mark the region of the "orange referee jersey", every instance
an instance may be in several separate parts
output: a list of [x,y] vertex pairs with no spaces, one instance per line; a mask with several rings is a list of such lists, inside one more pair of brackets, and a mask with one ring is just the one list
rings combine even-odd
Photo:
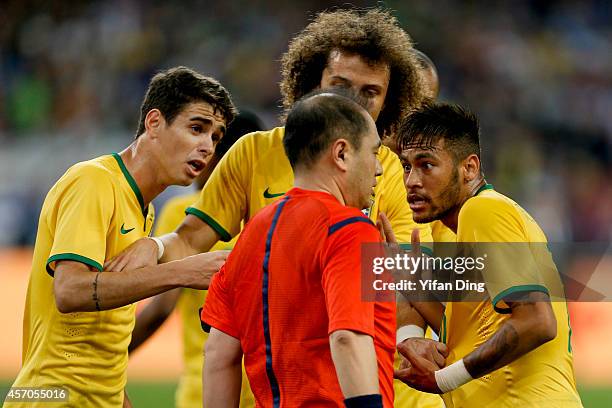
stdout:
[[204,326],[214,327],[240,340],[247,374],[257,405],[263,407],[294,407],[301,406],[332,407],[345,406],[330,351],[329,335],[336,330],[345,329],[373,336],[378,363],[379,385],[385,407],[393,407],[393,356],[395,348],[395,302],[365,302],[361,300],[361,243],[380,241],[379,233],[370,220],[357,209],[341,205],[336,198],[327,193],[293,188],[280,200],[264,209],[248,223],[223,268],[213,278],[201,316]]

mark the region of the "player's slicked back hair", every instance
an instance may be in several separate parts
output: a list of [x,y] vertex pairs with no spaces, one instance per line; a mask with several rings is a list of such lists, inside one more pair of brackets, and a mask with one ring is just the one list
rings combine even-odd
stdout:
[[139,123],[136,138],[145,132],[145,119],[148,112],[153,109],[159,109],[165,120],[170,124],[189,103],[208,102],[214,109],[222,114],[228,124],[232,121],[237,112],[228,91],[217,81],[213,78],[204,76],[186,67],[179,66],[158,73],[152,78],[141,106]]
[[368,115],[362,100],[345,90],[335,88],[326,90],[317,90],[307,95],[297,102],[289,112],[286,121],[283,143],[284,149],[291,165],[294,170],[298,167],[309,168],[324,150],[330,146],[337,139],[344,138],[356,149],[361,149],[361,140],[368,127],[367,118],[363,115]]
[[417,110],[404,119],[396,135],[398,151],[414,148],[421,148],[428,149],[433,148],[438,141],[444,140],[445,146],[452,154],[456,163],[475,153],[480,159],[481,152],[480,145],[480,129],[477,117],[472,113],[461,106],[441,103],[426,103]]
[[351,9],[320,13],[308,26],[291,41],[288,51],[282,57],[282,72],[281,90],[285,109],[289,110],[294,103],[320,85],[323,70],[327,66],[330,54],[334,49],[361,55],[369,64],[376,65],[382,63],[387,64],[390,70],[390,80],[384,106],[377,120],[377,127],[380,134],[391,133],[405,114],[420,104],[423,98],[423,88],[418,71],[418,66],[409,35],[399,26],[396,19],[387,10],[375,9],[363,11]]

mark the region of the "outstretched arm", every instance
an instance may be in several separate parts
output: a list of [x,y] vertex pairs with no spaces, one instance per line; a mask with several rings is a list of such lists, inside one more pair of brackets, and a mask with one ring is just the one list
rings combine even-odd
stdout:
[[[158,237],[163,245],[163,255],[159,259],[160,263],[169,262],[209,251],[220,238],[219,234],[205,222],[193,215],[189,214],[185,218],[181,225],[174,232]],[[105,263],[104,270],[121,271],[141,268],[145,266],[154,265],[158,263],[159,247],[152,238],[142,238],[132,244],[118,255]]]
[[432,363],[416,355],[400,345],[398,349],[403,356],[407,358],[412,367],[394,372],[396,377],[410,386],[419,390],[434,393],[441,393],[453,390],[475,378],[481,377],[510,363],[556,337],[557,324],[548,296],[540,292],[525,292],[521,301],[507,302],[511,309],[511,316],[502,325],[488,340],[462,359],[440,370]]
[[100,272],[82,263],[75,261],[57,261],[54,280],[54,293],[57,306],[60,312],[65,313],[85,311],[107,310],[127,305],[143,299],[177,287],[189,287],[199,289],[207,289],[212,275],[218,271],[225,261],[229,251],[216,251],[208,253],[194,255],[181,260],[153,266],[119,272]]

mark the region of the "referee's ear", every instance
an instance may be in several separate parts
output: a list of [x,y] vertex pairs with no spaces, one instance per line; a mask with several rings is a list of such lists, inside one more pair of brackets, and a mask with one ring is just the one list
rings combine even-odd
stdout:
[[347,140],[342,138],[339,138],[332,143],[331,150],[332,159],[334,163],[338,168],[344,172],[348,170],[347,159],[347,153],[349,149],[349,144]]
[[468,183],[480,177],[481,175],[481,164],[478,155],[474,154],[470,154],[467,158],[463,160],[462,167],[463,177],[465,182]]

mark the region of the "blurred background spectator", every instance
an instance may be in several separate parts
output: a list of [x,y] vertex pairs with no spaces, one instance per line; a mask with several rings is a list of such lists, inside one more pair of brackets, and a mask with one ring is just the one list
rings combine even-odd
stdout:
[[[305,26],[313,14],[335,4],[312,0],[298,2],[237,0],[206,2],[150,2],[131,0],[54,2],[28,0],[3,2],[0,11],[0,241],[0,246],[32,244],[35,233],[38,212],[47,189],[70,164],[123,147],[135,132],[140,99],[151,76],[159,69],[185,64],[220,80],[232,93],[238,106],[255,110],[270,127],[278,124],[280,108],[279,60],[293,34]],[[518,0],[511,2],[412,0],[379,2],[353,1],[359,7],[381,4],[393,9],[401,24],[438,67],[441,83],[441,99],[467,105],[481,117],[486,174],[499,190],[513,197],[535,216],[552,241],[609,241],[612,233],[612,52],[612,3],[603,0],[573,1]]]

